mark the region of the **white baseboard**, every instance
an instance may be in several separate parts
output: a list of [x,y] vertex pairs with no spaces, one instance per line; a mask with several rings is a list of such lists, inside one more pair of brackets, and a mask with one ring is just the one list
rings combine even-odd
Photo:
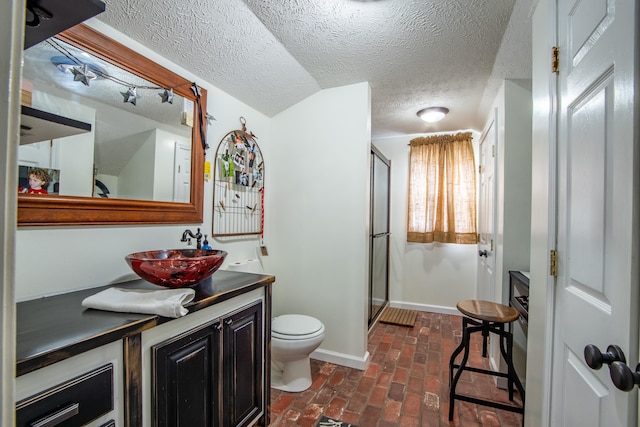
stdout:
[[461,316],[461,313],[455,307],[451,307],[425,304],[409,303],[399,301],[390,301],[390,306],[394,308],[410,309],[420,311],[451,315]]
[[[361,358],[351,355],[331,351],[319,348],[310,355],[311,358],[322,361],[361,370],[366,370],[369,362],[370,355],[368,351]],[[400,308],[451,315],[456,315],[460,316],[462,314],[454,307],[448,307],[423,304],[408,303],[397,301],[391,301],[389,306],[396,308]]]
[[342,353],[338,353],[320,348],[311,353],[310,357],[314,359],[347,367],[362,370],[366,370],[369,362],[369,353],[368,351],[360,358]]

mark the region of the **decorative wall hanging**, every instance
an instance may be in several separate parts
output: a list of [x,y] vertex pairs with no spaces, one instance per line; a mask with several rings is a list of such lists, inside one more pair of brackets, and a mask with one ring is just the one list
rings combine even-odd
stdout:
[[239,117],[243,129],[230,131],[223,137],[216,150],[214,170],[213,221],[212,237],[227,237],[255,235],[261,235],[263,227],[264,162],[261,151],[256,141],[256,137],[253,133],[246,130],[246,119]]

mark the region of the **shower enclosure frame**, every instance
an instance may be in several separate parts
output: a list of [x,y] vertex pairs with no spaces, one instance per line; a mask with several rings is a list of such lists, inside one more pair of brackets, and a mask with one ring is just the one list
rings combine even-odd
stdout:
[[378,149],[372,145],[371,150],[370,179],[370,197],[369,278],[368,301],[368,327],[373,326],[385,307],[389,305],[389,271],[390,223],[391,162]]

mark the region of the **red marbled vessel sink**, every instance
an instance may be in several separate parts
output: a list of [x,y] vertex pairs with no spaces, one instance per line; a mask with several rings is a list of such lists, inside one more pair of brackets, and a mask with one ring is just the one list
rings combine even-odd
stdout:
[[188,249],[171,249],[169,250],[156,250],[133,253],[126,256],[125,260],[135,273],[143,279],[157,285],[169,288],[181,288],[194,286],[208,278],[219,269],[227,255],[227,252],[220,250]]

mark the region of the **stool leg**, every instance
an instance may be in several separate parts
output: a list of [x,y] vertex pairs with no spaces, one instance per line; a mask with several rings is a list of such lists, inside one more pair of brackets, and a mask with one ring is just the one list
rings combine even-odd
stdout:
[[[450,370],[449,375],[449,384],[451,385],[453,379],[453,375],[454,365],[455,359],[463,349],[464,348],[464,337],[458,346],[454,351],[451,356],[449,366]],[[462,325],[463,336],[467,326],[467,319],[463,317],[463,327]]]
[[487,346],[489,335],[489,323],[483,320],[482,325],[483,327],[482,332],[483,342],[482,353],[482,357],[487,357]]
[[[455,388],[464,368],[466,365],[468,359],[470,348],[470,333],[467,327],[467,323],[466,318],[463,318],[463,332],[461,345],[455,350],[459,353],[463,348],[464,350],[463,357],[454,377],[450,383],[450,396],[449,417],[449,421],[453,421],[455,394]],[[454,356],[452,354],[452,359],[450,359],[450,378],[451,375]]]
[[512,356],[512,337],[511,333],[504,330],[504,325],[500,323],[499,327],[500,333],[500,349],[504,359],[507,364],[507,375],[509,396],[509,400],[513,402],[513,389],[514,387],[513,374],[516,371],[513,369]]
[[[509,393],[509,397],[510,401],[513,401],[513,396],[514,384],[521,396],[523,410],[525,400],[524,389],[515,370],[513,363],[513,336],[511,332],[505,331],[502,324],[500,333],[501,337],[501,352],[507,364],[507,368]],[[506,349],[504,348],[506,344]]]

